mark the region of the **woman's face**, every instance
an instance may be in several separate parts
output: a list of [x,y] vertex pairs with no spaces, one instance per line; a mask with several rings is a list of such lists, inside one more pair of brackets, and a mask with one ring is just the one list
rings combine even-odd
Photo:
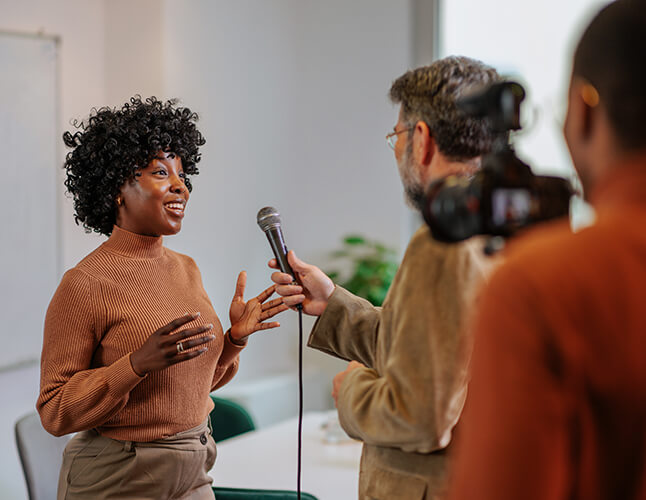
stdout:
[[117,218],[117,225],[121,228],[134,233],[150,236],[172,235],[180,231],[185,208],[189,195],[185,180],[181,159],[175,154],[172,158],[170,153],[161,152],[147,166],[137,171],[134,178],[126,182],[122,187],[120,195],[121,203],[118,207]]

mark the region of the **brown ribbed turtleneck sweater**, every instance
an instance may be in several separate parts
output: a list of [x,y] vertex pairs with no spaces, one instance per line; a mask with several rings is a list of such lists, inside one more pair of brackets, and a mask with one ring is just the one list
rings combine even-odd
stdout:
[[[103,435],[116,439],[135,441],[150,441],[194,427],[202,422],[213,407],[208,393],[230,380],[236,372],[241,349],[223,335],[221,324],[203,287],[199,271],[192,258],[164,248],[161,237],[146,237],[115,227],[110,238],[65,274],[50,304],[46,315],[41,363],[41,386],[37,408],[44,426],[51,434],[58,435],[94,428]],[[187,313],[201,312],[201,316],[186,327],[211,323],[216,338],[208,344],[208,351],[199,357],[141,377],[133,371],[129,357],[156,329]]]

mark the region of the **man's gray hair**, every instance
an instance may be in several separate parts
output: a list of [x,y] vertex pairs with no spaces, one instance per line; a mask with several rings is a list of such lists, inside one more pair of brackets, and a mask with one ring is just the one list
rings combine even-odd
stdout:
[[456,108],[456,99],[478,88],[487,86],[501,79],[496,70],[476,60],[460,56],[452,56],[436,61],[430,65],[409,71],[393,82],[389,93],[391,101],[402,106],[402,121],[411,127],[420,120],[427,124],[440,152],[451,160],[464,161],[490,152],[494,141],[494,134],[486,120],[467,117]]

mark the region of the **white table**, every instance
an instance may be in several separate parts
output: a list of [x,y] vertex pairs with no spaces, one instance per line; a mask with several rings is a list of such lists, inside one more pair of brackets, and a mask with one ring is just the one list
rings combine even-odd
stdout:
[[[294,418],[281,423],[227,440],[218,444],[218,454],[215,466],[209,473],[214,480],[214,486],[250,488],[296,490],[297,452],[297,419]],[[304,415],[303,426],[302,471],[302,491],[313,494],[320,500],[352,500],[357,498],[359,466],[361,450],[361,443],[347,439],[335,444],[327,443],[322,425],[327,421],[329,414],[324,412],[309,412]]]

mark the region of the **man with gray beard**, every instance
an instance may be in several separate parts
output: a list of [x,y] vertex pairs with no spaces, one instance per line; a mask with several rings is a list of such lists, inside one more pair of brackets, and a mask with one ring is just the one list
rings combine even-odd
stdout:
[[[446,486],[448,448],[466,396],[470,336],[464,325],[478,285],[486,275],[490,264],[484,259],[482,240],[475,238],[460,244],[446,245],[433,240],[425,225],[413,237],[381,309],[337,286],[317,267],[302,262],[291,250],[287,256],[300,284],[292,284],[292,276],[276,271],[272,277],[287,306],[302,304],[304,313],[318,316],[307,345],[351,362],[348,368],[334,377],[333,392],[341,425],[348,434],[364,442],[358,495],[362,499],[437,499],[443,497]],[[495,137],[486,122],[464,116],[456,109],[456,100],[473,88],[491,84],[499,79],[496,71],[477,61],[463,57],[449,57],[403,74],[390,88],[391,100],[400,107],[397,124],[386,139],[393,149],[408,202],[416,210],[421,210],[424,192],[430,181],[449,175],[472,175],[480,167],[480,156],[491,149]],[[269,267],[278,268],[272,259]]]

